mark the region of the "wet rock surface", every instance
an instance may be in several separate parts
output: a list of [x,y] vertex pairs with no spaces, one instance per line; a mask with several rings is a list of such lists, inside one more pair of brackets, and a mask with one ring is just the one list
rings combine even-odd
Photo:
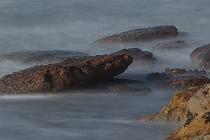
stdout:
[[180,40],[177,41],[165,42],[157,44],[157,47],[156,45],[154,49],[157,50],[175,50],[185,48],[187,47],[187,45],[184,41]]
[[105,80],[111,79],[117,75],[125,71],[132,62],[133,58],[129,55],[125,53],[117,52],[109,55],[105,55],[86,57],[79,59],[74,58],[70,58],[60,63],[36,66],[11,74],[5,76],[0,79],[0,91],[3,93],[15,93],[47,91],[58,91],[70,88],[77,87],[90,84],[94,81]]
[[171,121],[182,122],[183,126],[178,130],[174,133],[171,134],[168,138],[168,139],[173,140],[180,140],[185,139],[183,140],[200,139],[209,139],[210,137],[209,133],[210,131],[210,119],[209,115],[210,105],[210,84],[205,84],[198,86],[190,87],[184,90],[178,91],[171,99],[169,103],[169,104],[162,108],[162,110],[158,113],[145,118],[147,119],[145,120],[152,120]]
[[17,52],[5,54],[0,55],[0,59],[4,61],[4,60],[8,60],[12,61],[19,62],[26,64],[43,64],[56,63],[61,62],[70,57],[75,58],[80,58],[86,56],[88,56],[88,54],[86,53],[75,51],[57,50],[51,50],[47,51],[31,51]]
[[146,51],[142,51],[141,49],[137,48],[131,48],[127,49],[124,49],[119,52],[126,53],[132,56],[135,61],[141,60],[139,61],[154,62],[156,60],[153,54],[153,53]]
[[157,39],[161,39],[169,37],[175,37],[178,33],[178,31],[176,27],[172,25],[162,25],[164,26],[148,27],[150,28],[140,29],[132,30],[124,32],[110,36],[105,37],[97,40],[96,42],[99,43],[126,43],[131,42],[144,41]]
[[167,68],[165,71],[166,72],[158,73],[152,73],[147,75],[147,82],[157,87],[166,88],[182,89],[194,86],[202,85],[206,83],[210,83],[210,80],[205,76],[207,75],[206,71],[202,70],[201,71],[197,70],[193,70],[179,69],[176,68],[172,69]]
[[207,44],[207,45],[197,48],[194,50],[193,51],[191,54],[191,60],[194,65],[199,68],[210,69],[210,44]]

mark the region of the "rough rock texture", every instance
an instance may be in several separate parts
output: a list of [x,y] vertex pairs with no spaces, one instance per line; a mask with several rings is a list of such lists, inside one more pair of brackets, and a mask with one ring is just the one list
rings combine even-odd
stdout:
[[103,80],[110,79],[126,70],[129,64],[131,64],[133,60],[131,56],[127,54],[123,53],[112,53],[114,54],[89,57],[85,57],[80,59],[70,58],[61,63],[52,64],[36,66],[11,74],[5,76],[0,79],[0,91],[3,93],[34,92],[45,91],[57,91],[89,84],[94,81],[99,80]]
[[195,139],[208,140],[210,137],[210,84],[206,84],[199,86],[191,87],[187,89],[179,91],[176,94],[171,100],[168,105],[167,105],[158,113],[154,115],[152,115],[146,118],[148,120],[157,120],[174,121],[183,122],[183,127],[181,128],[177,131],[169,136],[168,139],[173,140],[188,140]]
[[191,60],[193,64],[197,67],[206,69],[210,69],[210,44],[207,44],[207,45],[197,48],[194,50],[193,51],[191,54]]
[[178,33],[178,31],[176,27],[171,25],[162,25],[164,26],[148,27],[150,28],[140,29],[132,30],[124,32],[110,36],[99,39],[95,42],[100,43],[125,43],[129,42],[144,41],[148,40],[159,39],[169,37],[173,37],[177,35]]
[[207,73],[204,71],[194,70],[176,69],[170,69],[168,68],[164,71],[166,72],[158,73],[152,73],[147,75],[147,81],[151,84],[157,86],[155,87],[168,88],[180,89],[189,88],[187,87],[202,85],[206,83],[210,83],[210,80],[206,77]]
[[0,55],[0,60],[4,61],[7,60],[24,63],[25,64],[43,64],[56,63],[61,62],[70,57],[75,58],[80,58],[86,56],[88,56],[88,54],[86,53],[74,51],[58,50],[51,50],[47,51],[30,51],[16,52],[5,54]]
[[157,50],[155,49],[160,50],[174,50],[181,49],[187,47],[187,45],[184,41],[180,40],[176,41],[167,42],[159,43],[157,46],[156,45],[154,49]]
[[141,49],[137,48],[131,48],[127,49],[124,49],[119,52],[126,53],[132,56],[134,60],[149,61],[155,61],[156,60],[153,55],[153,53],[146,51],[142,51]]
[[169,81],[169,82],[170,87],[177,89],[182,89],[194,86],[202,85],[206,83],[210,83],[210,81],[207,77],[203,76],[184,76],[175,78],[174,79]]

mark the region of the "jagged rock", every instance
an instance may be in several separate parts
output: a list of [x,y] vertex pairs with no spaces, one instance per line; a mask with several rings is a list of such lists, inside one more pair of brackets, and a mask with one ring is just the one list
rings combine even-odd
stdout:
[[143,41],[157,39],[161,39],[169,37],[173,37],[177,35],[178,33],[178,31],[176,27],[172,25],[162,25],[164,26],[148,27],[150,28],[141,29],[131,30],[117,34],[110,36],[99,39],[95,42],[100,43],[125,43],[130,42]]
[[126,53],[132,56],[134,60],[135,60],[148,61],[146,62],[150,61],[151,61],[151,62],[156,60],[153,55],[153,53],[146,51],[142,51],[141,49],[137,48],[131,48],[127,49],[124,49],[119,52]]
[[156,45],[154,49],[157,50],[174,50],[181,49],[187,47],[187,44],[183,41],[180,40],[176,41],[167,42],[159,43],[157,46]]
[[173,140],[184,140],[199,139],[206,140],[210,138],[210,119],[209,115],[210,107],[210,84],[206,84],[202,85],[188,88],[184,90],[178,91],[174,97],[172,97],[172,98],[168,105],[167,105],[158,113],[145,118],[147,120],[175,121],[183,123],[183,127],[182,127],[177,131],[169,136],[168,139]]
[[57,50],[51,50],[47,51],[30,51],[16,52],[5,54],[0,55],[0,59],[3,61],[7,60],[24,63],[25,64],[43,64],[56,63],[61,62],[70,57],[75,58],[80,58],[86,56],[88,56],[88,54],[86,53],[75,51]]
[[181,128],[174,133],[173,133],[166,139],[169,140],[209,140],[210,138],[210,123],[208,122],[206,122],[206,118],[200,116],[192,120],[192,122],[188,125],[184,127]]
[[70,58],[64,61],[64,62],[52,64],[36,66],[11,74],[5,76],[0,79],[0,89],[1,93],[15,93],[47,91],[57,91],[89,84],[94,81],[111,79],[115,76],[125,71],[130,64],[131,64],[133,60],[131,56],[124,53],[118,52],[108,55],[94,56],[90,57],[86,57],[79,59],[74,58]]
[[194,65],[199,68],[210,69],[210,44],[207,44],[207,45],[197,48],[194,50],[193,51],[191,54],[191,60]]

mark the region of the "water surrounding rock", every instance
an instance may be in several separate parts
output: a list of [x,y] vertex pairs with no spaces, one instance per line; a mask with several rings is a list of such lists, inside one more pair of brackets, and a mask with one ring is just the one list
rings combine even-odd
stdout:
[[56,63],[61,62],[70,57],[75,58],[80,58],[86,56],[88,56],[88,54],[86,53],[75,51],[57,50],[51,50],[47,51],[30,51],[16,52],[5,54],[0,55],[0,59],[4,61],[7,60],[24,63],[25,64],[43,64]]
[[148,27],[150,28],[141,29],[131,30],[117,34],[110,36],[105,37],[97,40],[96,42],[99,43],[124,43],[131,42],[144,41],[157,39],[161,39],[169,37],[173,37],[177,35],[178,33],[178,31],[176,27],[172,25],[162,25],[164,26]]
[[132,56],[134,60],[138,61],[139,60],[146,62],[154,62],[156,60],[154,56],[153,57],[153,53],[146,51],[142,51],[141,49],[137,48],[131,48],[127,49],[124,49],[119,52],[126,53]]
[[210,44],[207,44],[207,45],[197,48],[194,50],[193,51],[191,54],[191,60],[194,65],[199,68],[210,69]]
[[52,64],[36,66],[11,74],[5,76],[0,79],[0,91],[3,93],[15,93],[47,91],[58,91],[66,89],[75,87],[79,87],[83,85],[87,85],[94,81],[111,79],[115,76],[125,71],[130,64],[131,64],[133,60],[131,56],[125,53],[118,52],[108,55],[102,55],[98,56],[86,57],[79,59],[74,58],[70,58],[64,61],[64,62]]

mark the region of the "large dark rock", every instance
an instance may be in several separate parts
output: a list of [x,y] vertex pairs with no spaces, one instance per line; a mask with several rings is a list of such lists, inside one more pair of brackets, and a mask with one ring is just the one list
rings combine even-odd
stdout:
[[133,60],[131,56],[127,54],[118,52],[108,55],[94,56],[90,57],[86,57],[79,59],[74,58],[70,58],[64,61],[64,62],[52,64],[36,66],[11,74],[5,76],[0,79],[0,91],[3,93],[15,93],[47,91],[58,91],[70,88],[84,86],[82,85],[87,85],[94,81],[111,79],[117,75],[125,71],[130,64],[131,64]]
[[210,44],[207,44],[207,45],[197,48],[194,50],[193,51],[191,54],[191,60],[193,64],[197,67],[206,69],[210,69]]
[[75,58],[80,58],[86,56],[88,56],[88,54],[86,53],[76,51],[58,50],[51,50],[47,51],[30,51],[16,52],[5,54],[0,55],[0,59],[4,61],[7,60],[24,63],[25,64],[43,64],[56,63],[61,62],[70,57]]
[[169,37],[173,37],[177,35],[178,33],[178,31],[176,27],[171,25],[162,25],[164,26],[148,27],[150,28],[141,29],[131,30],[117,34],[110,36],[105,37],[97,40],[96,42],[101,43],[125,43],[130,42],[143,41],[156,39],[160,39]]

